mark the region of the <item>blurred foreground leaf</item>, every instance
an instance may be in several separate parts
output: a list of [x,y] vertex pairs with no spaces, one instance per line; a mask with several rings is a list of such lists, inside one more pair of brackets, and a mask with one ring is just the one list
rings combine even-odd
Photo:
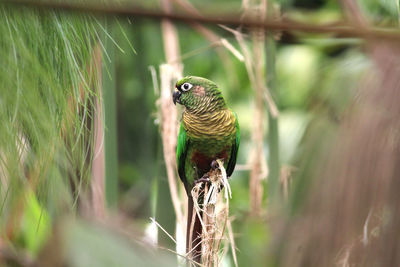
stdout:
[[26,204],[22,221],[21,232],[21,237],[27,248],[30,252],[35,253],[39,250],[48,237],[50,233],[51,228],[51,223],[50,218],[46,210],[39,203],[33,192],[30,191],[26,197]]
[[158,253],[156,249],[149,249],[149,245],[145,243],[134,242],[130,239],[106,227],[96,224],[80,221],[71,221],[64,224],[62,228],[62,235],[64,255],[68,266],[79,267],[83,267],[94,266],[99,267],[122,266],[175,266],[172,261],[173,256]]

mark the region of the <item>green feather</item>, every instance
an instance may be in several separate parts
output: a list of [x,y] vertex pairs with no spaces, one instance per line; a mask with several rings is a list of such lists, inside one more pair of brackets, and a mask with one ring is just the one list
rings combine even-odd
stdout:
[[236,129],[236,136],[233,146],[232,144],[232,148],[230,158],[228,162],[227,169],[226,168],[227,176],[229,177],[231,176],[234,170],[236,163],[238,153],[240,144],[240,129],[237,115],[234,111],[233,113],[236,119],[235,127]]
[[[188,198],[187,237],[186,252],[193,257],[194,261],[200,263],[202,227],[199,218],[203,215],[196,216],[192,225],[193,200],[191,196],[191,190],[195,183],[195,180],[200,178],[210,170],[212,161],[223,158],[228,177],[232,175],[236,164],[240,141],[240,130],[237,115],[227,107],[221,92],[215,83],[204,78],[192,76],[187,76],[176,83],[176,90],[173,96],[174,102],[181,104],[185,107],[179,131],[177,143],[177,167],[180,178],[184,184]],[[193,238],[189,239],[191,233]]]
[[178,136],[177,145],[177,163],[178,173],[180,178],[184,184],[186,189],[187,185],[187,179],[185,173],[185,161],[186,159],[189,140],[187,137],[186,131],[184,127],[183,128],[183,123],[181,123]]
[[[180,103],[186,107],[183,116],[183,120],[180,126],[177,143],[177,165],[180,178],[184,184],[188,195],[190,195],[190,192],[196,180],[209,171],[212,160],[219,158],[224,158],[228,177],[232,175],[236,164],[237,157],[240,141],[240,130],[237,115],[227,107],[220,91],[215,83],[203,78],[192,76],[188,76],[177,82],[176,88],[181,91]],[[192,90],[183,91],[181,86],[186,83],[190,83]]]

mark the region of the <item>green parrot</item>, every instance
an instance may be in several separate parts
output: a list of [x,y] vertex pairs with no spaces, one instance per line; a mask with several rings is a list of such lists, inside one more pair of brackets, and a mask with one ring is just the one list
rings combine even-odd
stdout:
[[237,115],[231,110],[227,106],[221,92],[215,83],[207,79],[193,76],[187,76],[176,83],[173,99],[174,104],[178,103],[184,106],[184,109],[177,142],[177,166],[179,175],[185,187],[188,199],[187,243],[186,241],[187,253],[190,247],[195,248],[191,253],[193,259],[200,264],[201,254],[201,245],[200,247],[202,227],[197,216],[194,225],[192,236],[192,240],[189,241],[190,228],[192,216],[193,202],[191,191],[196,182],[207,180],[207,174],[211,168],[216,168],[216,160],[219,159],[223,160],[228,178],[232,175],[235,167],[240,141],[240,130]]

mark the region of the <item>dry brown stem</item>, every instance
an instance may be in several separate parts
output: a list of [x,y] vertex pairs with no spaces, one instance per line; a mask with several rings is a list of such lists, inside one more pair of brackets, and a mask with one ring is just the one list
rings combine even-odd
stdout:
[[98,44],[94,49],[93,69],[97,74],[95,77],[96,88],[99,88],[96,103],[96,108],[97,112],[94,116],[94,125],[95,137],[92,170],[92,176],[90,185],[91,195],[91,203],[90,208],[91,214],[97,218],[104,218],[106,213],[105,208],[105,162],[104,139],[104,128],[101,83],[101,75],[102,63],[101,48]]
[[[212,266],[217,262],[216,257],[217,253],[214,252],[215,229],[215,204],[211,203],[204,207],[203,220],[205,227],[203,235],[203,252],[202,259],[203,265],[207,267]],[[208,185],[206,183],[204,190],[205,197],[209,191]]]
[[[193,202],[195,203],[194,208],[196,216],[203,216],[199,218],[203,228],[202,235],[202,241],[200,244],[202,247],[202,266],[212,267],[213,266],[219,266],[220,260],[219,253],[221,242],[224,238],[227,223],[229,208],[229,200],[231,193],[225,170],[222,161],[218,160],[219,168],[215,170],[211,170],[208,174],[211,182],[209,184],[205,183],[198,183],[192,191]],[[198,202],[202,199],[202,203]]]
[[229,239],[231,246],[232,253],[235,266],[236,267],[238,267],[238,264],[236,252],[236,247],[234,239],[233,229],[232,227],[231,220],[232,219],[228,218],[227,223],[227,227]]
[[[253,53],[251,53],[246,44],[242,33],[222,25],[219,26],[233,33],[242,51],[244,58],[244,62],[251,85],[256,90],[255,99],[256,105],[255,109],[253,134],[252,136],[254,147],[249,158],[250,180],[249,190],[251,215],[256,216],[260,215],[262,209],[261,208],[263,191],[262,180],[268,175],[268,170],[263,150],[263,130],[264,132],[263,123],[265,120],[264,106],[265,92],[268,92],[264,85],[265,84],[263,47],[264,47],[264,33],[256,29],[253,35]],[[276,106],[271,97],[270,101],[267,101],[271,114],[276,115],[278,114]],[[249,8],[243,1],[243,6]],[[263,16],[265,16],[265,9]]]
[[[265,40],[264,32],[259,29],[254,29],[252,32],[253,53],[250,53],[246,47],[242,39],[238,39],[247,60],[245,60],[251,83],[255,91],[255,98],[254,123],[254,127],[252,133],[252,138],[254,146],[252,153],[252,166],[250,176],[249,192],[250,198],[250,208],[252,216],[260,216],[262,209],[262,204],[263,188],[262,181],[265,177],[263,174],[263,164],[265,165],[263,146],[264,142],[264,121],[266,121],[264,109],[265,86],[266,82],[265,77],[265,58],[264,54]],[[263,1],[243,1],[244,15],[243,13],[244,18],[251,16],[255,17],[262,21],[266,18],[266,1],[262,0]]]
[[[161,119],[161,130],[164,158],[166,165],[169,188],[178,224],[179,223],[181,232],[185,233],[184,229],[185,223],[181,202],[179,197],[177,179],[175,174],[176,166],[176,156],[175,152],[178,129],[177,110],[174,106],[172,100],[172,89],[176,80],[182,76],[182,63],[174,61],[180,56],[179,41],[177,30],[170,20],[164,19],[161,23],[164,44],[164,48],[167,64],[160,65],[161,87],[160,103]],[[169,13],[171,12],[170,2],[167,0],[163,0],[162,5],[164,12]]]
[[176,71],[175,68],[168,64],[160,65],[161,85],[161,96],[160,100],[161,122],[161,131],[163,146],[164,158],[166,165],[168,181],[170,191],[173,204],[177,219],[182,228],[184,225],[184,219],[181,202],[179,198],[178,189],[177,178],[175,174],[176,164],[176,157],[175,153],[177,130],[177,112],[172,102],[171,88],[172,83],[176,80],[175,75]]
[[333,33],[340,37],[353,37],[369,39],[378,39],[385,40],[400,41],[400,35],[395,29],[387,28],[367,28],[352,24],[345,24],[339,23],[339,25],[332,24],[324,25],[307,24],[296,21],[279,21],[271,20],[259,21],[252,18],[244,19],[240,19],[240,14],[225,13],[213,15],[207,14],[201,16],[189,15],[182,13],[176,14],[168,13],[158,10],[152,10],[144,9],[137,5],[133,6],[99,5],[80,4],[76,2],[72,3],[64,2],[46,1],[18,0],[3,0],[2,3],[10,5],[28,6],[45,9],[57,10],[61,10],[65,12],[83,12],[98,15],[105,15],[131,18],[136,19],[140,18],[167,19],[173,20],[179,22],[190,23],[194,22],[217,25],[221,24],[235,26],[242,26],[250,28],[260,28],[265,30],[280,31],[293,31],[324,34]]

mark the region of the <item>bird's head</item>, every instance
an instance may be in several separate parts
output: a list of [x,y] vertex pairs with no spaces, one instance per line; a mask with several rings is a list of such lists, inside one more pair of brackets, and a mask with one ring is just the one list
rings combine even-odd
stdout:
[[225,102],[222,95],[220,91],[215,83],[207,79],[199,77],[193,76],[188,76],[183,78],[176,83],[175,90],[173,94],[173,100],[174,104],[178,103],[184,106],[189,111],[209,111],[213,109],[224,108],[225,106]]

